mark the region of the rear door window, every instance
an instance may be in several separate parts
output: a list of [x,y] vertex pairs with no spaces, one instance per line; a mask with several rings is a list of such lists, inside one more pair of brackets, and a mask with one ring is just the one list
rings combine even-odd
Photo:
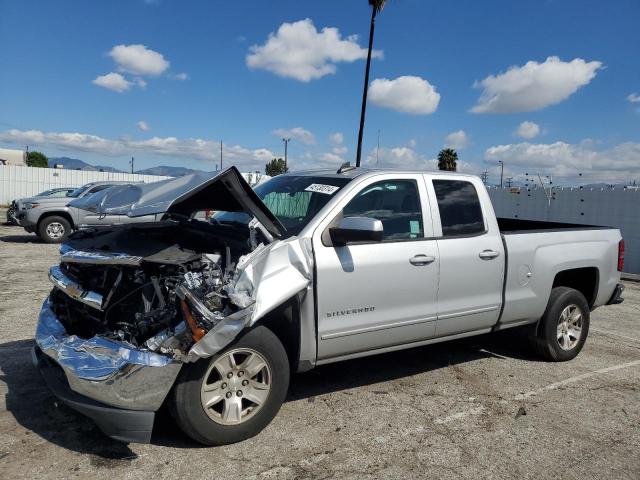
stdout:
[[481,207],[477,192],[473,184],[467,181],[451,180],[432,180],[437,199],[442,228],[443,237],[451,237],[477,235],[485,232],[485,226]]

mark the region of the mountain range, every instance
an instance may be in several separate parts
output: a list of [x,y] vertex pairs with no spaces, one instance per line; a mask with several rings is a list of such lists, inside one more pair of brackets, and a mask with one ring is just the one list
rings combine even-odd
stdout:
[[[111,166],[92,165],[82,160],[68,157],[56,157],[54,158],[49,158],[49,167],[53,168],[56,165],[63,165],[64,169],[74,170],[93,171],[116,172],[124,172]],[[191,169],[185,167],[163,166],[157,166],[135,171],[136,174],[156,175],[176,177],[187,175],[193,173],[205,173],[201,170]]]

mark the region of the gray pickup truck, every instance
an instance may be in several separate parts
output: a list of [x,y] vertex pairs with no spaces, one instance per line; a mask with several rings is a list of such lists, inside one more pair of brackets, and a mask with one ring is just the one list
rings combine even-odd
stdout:
[[70,201],[83,198],[116,185],[123,185],[130,182],[112,181],[101,181],[86,184],[64,195],[55,195],[22,199],[16,202],[14,215],[17,223],[30,233],[36,233],[45,243],[60,243],[75,229],[87,225],[109,225],[118,224],[124,221],[144,221],[148,219],[129,220],[127,216],[100,215],[81,209],[69,206]]
[[[93,419],[108,436],[126,442],[149,442],[156,412],[165,402],[185,433],[202,444],[219,445],[240,441],[259,433],[277,413],[286,396],[291,372],[309,370],[318,365],[517,327],[521,327],[537,353],[551,362],[574,359],[586,341],[592,309],[621,302],[624,244],[618,229],[496,218],[488,194],[478,177],[448,173],[369,170],[343,166],[339,171],[304,171],[278,176],[252,190],[233,167],[209,177],[192,175],[151,185],[125,185],[100,192],[82,205],[97,214],[130,216],[162,215],[161,221],[75,232],[61,248],[61,264],[50,269],[53,289],[41,308],[33,357],[51,390],[64,402]],[[194,212],[209,209],[219,211],[208,222],[193,219]]]

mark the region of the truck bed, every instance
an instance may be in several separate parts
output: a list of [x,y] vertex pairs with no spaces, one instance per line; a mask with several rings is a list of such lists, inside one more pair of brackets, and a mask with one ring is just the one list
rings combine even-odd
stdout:
[[505,283],[503,311],[500,322],[501,326],[516,325],[529,319],[542,316],[557,275],[563,271],[572,270],[577,283],[595,284],[595,288],[585,288],[583,293],[592,307],[603,305],[611,296],[619,279],[619,274],[616,270],[617,265],[618,243],[621,237],[619,230],[609,227],[507,218],[498,218],[497,222],[502,235],[506,253],[505,264]]
[[614,227],[599,226],[580,224],[530,220],[515,218],[504,218],[498,217],[497,219],[499,228],[502,234],[508,235],[512,234],[531,233],[542,233],[566,231],[587,230],[597,230],[613,228]]

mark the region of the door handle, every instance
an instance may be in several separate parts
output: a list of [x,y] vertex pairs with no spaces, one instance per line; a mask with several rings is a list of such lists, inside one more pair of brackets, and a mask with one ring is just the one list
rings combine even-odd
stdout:
[[435,261],[435,257],[423,254],[419,254],[409,259],[409,262],[413,265],[417,266],[421,266],[429,264]]
[[499,252],[492,250],[485,250],[479,253],[479,257],[484,260],[488,260],[493,259],[499,256],[500,254]]

